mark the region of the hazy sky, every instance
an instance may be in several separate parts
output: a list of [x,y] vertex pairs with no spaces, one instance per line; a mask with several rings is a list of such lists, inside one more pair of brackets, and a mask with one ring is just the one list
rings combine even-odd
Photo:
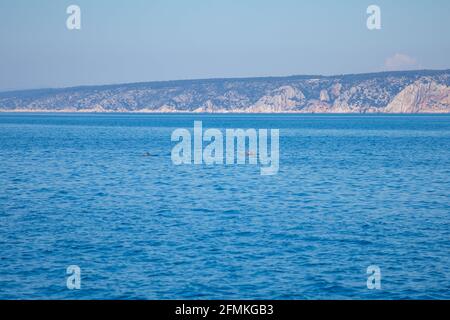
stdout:
[[[450,1],[446,0],[370,0],[269,0],[38,0],[0,0],[0,91],[17,89],[181,79],[306,74],[331,74],[356,73],[403,69],[450,69]],[[381,6],[382,30],[369,31],[366,26],[367,7],[372,4]],[[66,26],[66,9],[71,3],[81,7],[81,30],[68,30]]]

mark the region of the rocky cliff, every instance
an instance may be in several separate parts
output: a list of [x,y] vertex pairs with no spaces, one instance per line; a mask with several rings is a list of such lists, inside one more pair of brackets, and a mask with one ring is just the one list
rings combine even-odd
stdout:
[[443,71],[414,71],[332,76],[299,76],[237,79],[222,79],[152,82],[131,84],[53,89],[32,90],[0,93],[0,111],[103,112],[236,112],[259,113],[406,113],[450,113],[450,70]]

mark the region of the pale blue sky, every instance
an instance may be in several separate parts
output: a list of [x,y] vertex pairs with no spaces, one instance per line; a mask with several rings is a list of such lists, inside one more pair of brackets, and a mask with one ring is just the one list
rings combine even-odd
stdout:
[[[317,0],[311,1],[287,0],[47,0],[0,0],[0,91],[17,89],[181,79],[291,75],[296,74],[334,74],[372,72],[390,69],[450,69],[450,0],[387,0]],[[82,30],[70,32],[66,27],[66,8],[71,4],[80,5],[82,12]],[[369,31],[366,27],[366,8],[371,4],[380,5],[382,12],[382,31]]]

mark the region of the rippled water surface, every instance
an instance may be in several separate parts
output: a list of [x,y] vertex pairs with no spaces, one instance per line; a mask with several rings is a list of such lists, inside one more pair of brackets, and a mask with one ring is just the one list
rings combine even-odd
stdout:
[[[0,298],[61,299],[99,298],[140,299],[234,299],[238,298],[275,299],[374,299],[382,298],[421,299],[450,298],[450,116],[444,116],[181,115],[148,115],[0,114]],[[203,120],[203,127],[228,128],[280,128],[280,172],[274,176],[261,176],[257,166],[174,166],[171,161],[171,133],[176,128],[192,128],[194,120]],[[82,273],[81,290],[70,291],[66,287],[66,268],[70,265],[79,265]],[[378,264],[382,273],[382,290],[367,290],[366,267]]]

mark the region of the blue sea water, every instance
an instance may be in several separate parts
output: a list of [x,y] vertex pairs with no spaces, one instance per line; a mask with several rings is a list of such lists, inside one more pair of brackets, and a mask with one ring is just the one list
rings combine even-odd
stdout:
[[[9,299],[356,299],[450,299],[450,117],[439,115],[406,116],[306,115],[246,115],[0,114],[0,299]],[[173,144],[169,138],[174,128],[192,128],[195,120],[202,120],[204,127],[225,128],[280,128],[280,169],[278,175],[261,177],[258,166],[173,166],[170,155]],[[66,267],[77,264],[81,269],[81,290],[68,290],[66,286]],[[381,268],[381,290],[368,290],[366,268],[375,264]]]

